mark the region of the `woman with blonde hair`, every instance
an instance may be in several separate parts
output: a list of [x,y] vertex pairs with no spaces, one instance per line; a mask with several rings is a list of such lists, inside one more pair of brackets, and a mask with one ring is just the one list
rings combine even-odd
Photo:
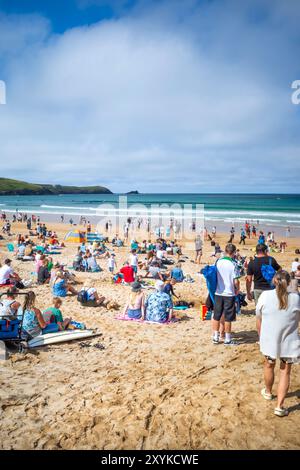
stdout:
[[68,283],[66,282],[64,274],[62,271],[56,271],[56,276],[53,282],[52,287],[52,292],[54,297],[66,297],[68,292],[69,292],[74,295],[78,294],[78,293],[75,288]]
[[272,388],[274,383],[274,371],[276,359],[280,359],[280,371],[278,388],[277,393],[277,406],[274,411],[274,414],[281,417],[288,415],[288,410],[283,407],[284,401],[288,391],[290,383],[290,377],[292,364],[299,361],[300,355],[300,338],[298,332],[300,317],[300,298],[298,294],[289,292],[290,276],[288,272],[281,271],[276,273],[273,279],[274,289],[263,292],[259,298],[256,309],[257,323],[257,327],[260,339],[260,350],[265,357],[264,368],[264,372],[265,388],[262,389],[261,394],[267,400],[273,400]]
[[145,300],[144,295],[141,284],[138,282],[132,282],[132,288],[127,304],[126,303],[123,313],[123,317],[127,316],[133,319],[145,319],[145,309],[144,304]]

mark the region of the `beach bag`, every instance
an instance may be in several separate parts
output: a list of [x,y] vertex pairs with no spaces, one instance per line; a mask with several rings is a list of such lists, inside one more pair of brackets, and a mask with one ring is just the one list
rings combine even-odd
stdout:
[[276,270],[273,268],[272,263],[272,259],[270,256],[269,263],[270,264],[263,264],[261,267],[261,272],[263,277],[269,284],[273,289],[275,287],[272,282],[273,279],[276,273]]
[[18,338],[19,333],[20,321],[19,319],[11,319],[13,320],[7,319],[0,319],[0,340],[10,339],[14,339]]
[[216,264],[215,264],[211,266],[209,265],[205,266],[201,271],[201,273],[205,278],[207,286],[208,291],[213,304],[215,303],[215,294],[217,287],[217,268]]
[[82,304],[84,304],[88,302],[88,292],[86,290],[82,290],[78,293],[77,297],[77,301],[81,303]]

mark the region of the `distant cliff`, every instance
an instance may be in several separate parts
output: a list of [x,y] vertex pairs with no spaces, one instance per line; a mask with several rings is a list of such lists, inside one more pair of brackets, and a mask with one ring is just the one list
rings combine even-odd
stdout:
[[101,186],[86,186],[82,187],[72,186],[52,185],[48,184],[37,184],[29,183],[17,180],[4,178],[0,178],[0,195],[45,195],[72,194],[113,194],[108,188]]

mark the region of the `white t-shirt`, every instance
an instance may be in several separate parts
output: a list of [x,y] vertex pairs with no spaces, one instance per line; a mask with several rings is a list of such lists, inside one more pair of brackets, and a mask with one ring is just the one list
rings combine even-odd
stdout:
[[157,259],[162,260],[164,256],[164,251],[159,249],[158,251],[157,249],[156,255]]
[[135,254],[131,254],[130,259],[130,265],[133,266],[138,266],[138,256]]
[[11,275],[13,274],[13,269],[9,266],[5,264],[0,268],[0,284],[6,284],[6,283],[10,276]]
[[239,278],[238,270],[235,264],[232,259],[228,257],[225,257],[218,260],[217,265],[217,284],[216,295],[224,296],[229,297],[235,296],[235,289],[234,280]]
[[116,264],[115,258],[114,257],[110,257],[108,260],[108,268],[115,268]]
[[296,272],[298,267],[300,264],[300,262],[299,261],[296,261],[292,262],[292,269],[291,267],[292,272]]
[[260,342],[260,350],[264,355],[269,356],[274,359],[279,358],[300,358],[300,338],[298,333],[298,329],[300,318],[300,299],[298,294],[290,293],[288,297],[288,306],[287,310],[279,310],[279,304],[275,288],[274,290],[264,291],[260,296],[256,308],[256,315],[262,319],[261,325]]

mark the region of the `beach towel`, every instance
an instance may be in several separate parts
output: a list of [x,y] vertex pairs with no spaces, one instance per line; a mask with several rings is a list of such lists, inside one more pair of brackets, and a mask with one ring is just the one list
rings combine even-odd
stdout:
[[174,305],[173,310],[185,310],[190,308],[187,306],[175,306]]
[[124,316],[120,315],[115,317],[116,320],[128,321],[132,321],[142,323],[147,323],[163,325],[168,325],[179,321],[181,320],[177,318],[173,318],[169,321],[162,323],[151,321],[139,319],[130,318],[126,316]]
[[205,278],[210,297],[213,303],[215,303],[215,294],[217,287],[217,269],[216,264],[211,266],[209,265],[205,266],[201,271],[201,275],[202,273],[204,277]]

